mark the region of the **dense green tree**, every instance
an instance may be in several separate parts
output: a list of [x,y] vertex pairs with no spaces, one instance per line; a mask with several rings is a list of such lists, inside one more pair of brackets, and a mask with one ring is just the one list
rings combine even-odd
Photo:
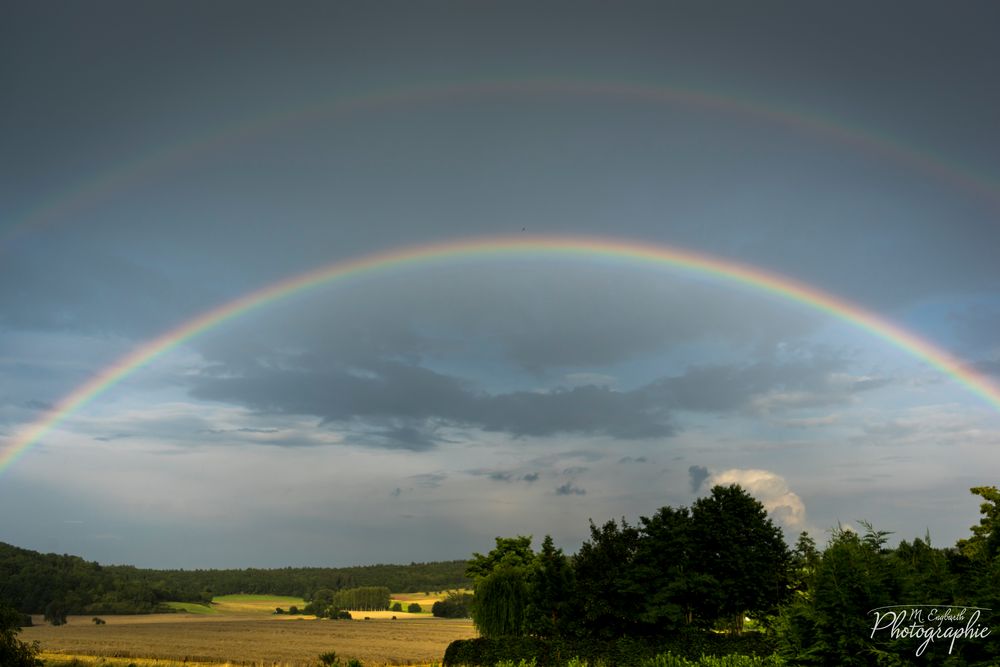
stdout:
[[528,601],[526,609],[526,621],[527,631],[531,634],[543,637],[560,636],[568,630],[572,614],[571,606],[574,595],[574,576],[569,560],[560,549],[555,547],[551,536],[546,535],[534,564],[528,575]]
[[466,569],[466,576],[472,579],[474,583],[480,579],[489,575],[501,566],[524,570],[532,566],[534,559],[534,553],[531,546],[532,536],[519,536],[512,538],[505,538],[497,536],[495,540],[496,546],[487,554],[473,553]]
[[640,534],[637,528],[628,524],[623,517],[620,527],[613,519],[600,527],[590,522],[591,539],[584,542],[572,561],[575,578],[574,621],[574,634],[612,638],[637,633],[646,593],[633,575],[633,567],[639,544]]
[[409,613],[421,613],[422,609],[421,605],[415,602],[408,604],[407,611]]
[[55,626],[65,625],[67,621],[67,614],[65,606],[61,602],[53,601],[47,604],[44,610],[43,615],[44,620]]
[[900,580],[887,555],[882,553],[878,533],[870,530],[864,537],[851,530],[837,529],[818,562],[808,593],[795,597],[782,611],[778,623],[778,633],[782,655],[794,664],[811,665],[874,665],[886,661],[892,655],[886,642],[872,639],[872,619],[871,610],[899,603],[902,591]]
[[935,605],[951,604],[958,596],[959,587],[957,577],[949,569],[949,562],[946,553],[931,546],[929,534],[924,539],[916,538],[911,543],[904,540],[894,549],[887,552],[890,567],[896,572],[900,582],[901,596],[897,603],[904,604]]
[[450,618],[468,618],[471,616],[470,611],[473,595],[456,591],[451,591],[446,595],[444,599],[436,601],[432,607],[432,613],[435,617]]
[[36,657],[39,651],[37,643],[29,644],[21,641],[16,637],[23,621],[23,614],[0,601],[0,665],[7,667],[39,667],[43,662]]
[[811,586],[812,579],[821,557],[821,552],[817,549],[815,540],[804,530],[798,538],[790,556],[789,567],[789,575],[791,590],[798,592],[807,591]]
[[964,555],[976,562],[985,563],[991,562],[1000,552],[1000,489],[994,486],[971,487],[971,492],[982,497],[984,501],[980,506],[981,518],[979,524],[971,527],[972,537],[960,540],[957,545]]
[[697,499],[691,508],[691,532],[694,557],[692,564],[706,590],[706,603],[700,611],[736,632],[742,631],[744,614],[759,618],[776,612],[778,605],[788,597],[790,554],[780,529],[772,522],[762,504],[737,484],[727,486],[715,485],[709,496]]
[[337,591],[332,599],[332,606],[338,609],[349,609],[369,611],[389,610],[391,593],[387,587],[369,586]]
[[718,591],[715,579],[700,572],[695,565],[697,558],[692,537],[692,520],[687,508],[663,507],[652,517],[640,517],[640,534],[633,571],[636,587],[646,592],[640,619],[647,626],[647,631],[661,635],[670,633],[693,624],[707,624],[698,613]]

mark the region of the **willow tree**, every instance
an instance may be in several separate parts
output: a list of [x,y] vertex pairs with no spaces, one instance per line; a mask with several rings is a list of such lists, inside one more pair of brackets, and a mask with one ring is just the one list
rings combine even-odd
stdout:
[[525,611],[528,601],[528,593],[525,574],[522,568],[510,567],[500,567],[477,581],[471,611],[475,625],[482,636],[487,638],[521,636],[525,635]]

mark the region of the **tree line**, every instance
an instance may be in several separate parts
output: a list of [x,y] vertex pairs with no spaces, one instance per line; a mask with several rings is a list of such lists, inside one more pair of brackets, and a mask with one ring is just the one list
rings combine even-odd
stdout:
[[[514,660],[552,654],[615,656],[613,663],[627,664],[620,643],[626,641],[635,655],[649,655],[665,648],[726,651],[725,637],[737,639],[731,646],[750,646],[796,665],[855,665],[910,664],[921,641],[886,627],[876,632],[873,610],[960,607],[1000,610],[1000,492],[994,487],[974,487],[971,492],[982,497],[982,518],[969,537],[948,548],[933,547],[928,536],[888,547],[889,534],[861,521],[858,530],[837,526],[823,550],[804,532],[791,549],[760,503],[738,485],[717,486],[689,507],[666,507],[632,525],[624,519],[590,526],[590,537],[574,555],[565,555],[547,535],[536,553],[529,537],[496,538],[495,548],[486,554],[474,553],[466,572],[476,585],[471,612],[482,639],[465,641],[451,652],[473,665],[477,653]],[[995,616],[980,618],[987,635],[976,640],[929,642],[920,659],[957,665],[996,665],[1000,659],[1000,639],[987,637]],[[517,655],[517,645],[530,654]]]
[[369,586],[383,586],[398,592],[432,591],[470,586],[465,574],[467,561],[449,561],[400,565],[375,565],[338,568],[229,569],[225,570],[154,570],[122,565],[109,566],[87,561],[77,556],[39,553],[0,542],[0,598],[22,612],[40,614],[53,607],[67,614],[102,614],[149,613],[169,610],[163,603],[170,601],[209,603],[214,596],[239,593],[285,595],[312,599],[316,591],[325,589],[334,591]]
[[365,586],[342,590],[322,589],[315,592],[307,605],[303,608],[302,613],[314,615],[320,618],[350,618],[340,613],[347,610],[366,611],[383,611],[389,609],[390,601],[390,588],[382,586]]

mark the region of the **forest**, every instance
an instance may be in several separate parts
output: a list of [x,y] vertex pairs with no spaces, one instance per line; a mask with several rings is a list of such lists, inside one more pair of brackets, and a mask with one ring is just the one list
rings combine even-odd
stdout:
[[464,572],[468,564],[463,560],[402,565],[374,565],[337,568],[228,569],[224,570],[155,570],[123,565],[102,565],[69,555],[43,554],[0,542],[0,599],[22,612],[39,614],[54,610],[66,614],[126,614],[170,611],[163,603],[170,601],[209,603],[214,596],[239,593],[285,595],[311,599],[316,591],[326,589],[335,591],[360,587],[381,586],[396,592],[434,591],[470,586]]
[[822,550],[806,532],[790,548],[762,505],[738,485],[717,486],[689,507],[666,507],[632,525],[624,519],[590,526],[590,537],[574,555],[565,555],[547,536],[536,554],[529,537],[497,538],[495,548],[487,554],[474,553],[466,573],[476,582],[471,614],[482,637],[452,643],[444,664],[491,665],[503,660],[535,660],[539,666],[564,664],[572,656],[613,665],[642,664],[666,652],[697,660],[702,655],[752,655],[792,665],[905,665],[909,664],[1000,665],[1000,640],[990,636],[1000,607],[1000,492],[995,486],[970,489],[982,499],[980,523],[953,546],[933,547],[929,534],[889,546],[891,533],[859,520],[858,527],[836,526]]

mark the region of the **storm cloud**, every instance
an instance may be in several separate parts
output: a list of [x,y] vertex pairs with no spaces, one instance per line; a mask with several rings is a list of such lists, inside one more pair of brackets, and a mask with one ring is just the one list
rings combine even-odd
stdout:
[[421,450],[430,449],[439,437],[435,432],[446,425],[506,433],[514,437],[572,433],[634,439],[665,438],[678,434],[675,415],[678,411],[723,412],[754,410],[770,411],[844,403],[857,394],[883,386],[888,380],[849,376],[841,370],[847,362],[832,356],[785,362],[760,362],[748,365],[694,367],[677,376],[663,378],[629,391],[594,385],[492,394],[476,389],[472,382],[408,363],[384,362],[364,368],[315,371],[261,366],[244,376],[206,374],[196,379],[191,392],[195,398],[243,404],[263,414],[270,412],[313,415],[328,423],[362,420],[372,424],[371,432],[350,438],[353,443]]

